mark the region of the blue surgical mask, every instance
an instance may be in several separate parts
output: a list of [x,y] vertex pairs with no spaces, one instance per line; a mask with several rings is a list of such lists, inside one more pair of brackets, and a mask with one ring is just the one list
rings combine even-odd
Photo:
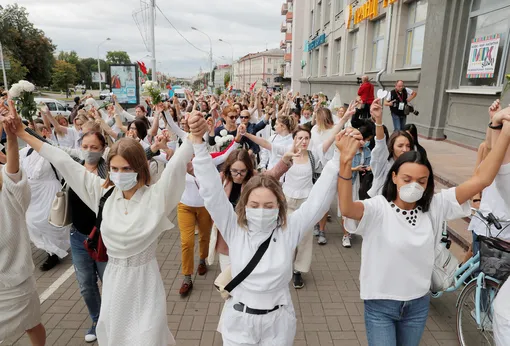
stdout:
[[364,147],[367,148],[370,146],[370,142],[368,140],[366,143],[365,141]]

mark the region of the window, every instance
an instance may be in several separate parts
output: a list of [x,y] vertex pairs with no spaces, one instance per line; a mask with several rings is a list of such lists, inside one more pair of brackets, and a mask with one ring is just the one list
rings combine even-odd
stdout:
[[334,55],[335,53],[334,59],[333,74],[340,74],[341,52],[341,40],[340,38],[334,41]]
[[335,0],[335,13],[337,14],[341,12],[342,10],[343,12],[344,0]]
[[373,22],[373,34],[372,49],[372,53],[371,70],[379,70],[383,67],[384,53],[384,42],[385,18],[378,20]]
[[[321,25],[321,21],[322,7],[321,3],[319,3],[316,5],[315,16],[316,14],[315,22],[315,26],[314,30],[316,31],[320,30]],[[314,34],[316,33],[311,33]]]
[[406,49],[404,57],[404,65],[409,67],[412,66],[421,66],[423,51],[425,28],[425,23],[427,15],[428,0],[420,0],[410,3],[408,9],[408,24],[406,34]]
[[314,21],[315,19],[314,14],[314,10],[311,11],[310,22],[310,36],[312,36],[314,32],[315,27],[314,26]]
[[65,105],[63,105],[59,103],[55,104],[57,105],[57,110],[60,111],[64,111],[66,110],[64,106]]
[[270,84],[271,82],[271,78],[267,78],[267,84]]
[[355,72],[356,63],[357,57],[358,44],[357,39],[358,31],[354,31],[349,34],[350,38],[350,49],[349,54],[350,56],[348,57],[349,61],[349,66],[348,71],[351,72]]
[[47,104],[46,102],[47,108],[48,106],[49,111],[57,111],[57,108],[55,103],[53,102],[50,103],[49,101]]
[[277,74],[277,68],[274,68],[273,70],[273,74]]
[[267,68],[267,73],[270,74],[271,72],[271,68]]
[[271,58],[268,58],[267,61],[269,63],[271,63]]
[[312,77],[318,77],[320,61],[319,60],[319,49],[314,49],[312,55]]
[[332,0],[325,0],[326,2],[325,6],[324,23],[325,24],[329,23],[330,21],[331,12]]
[[322,51],[323,49],[322,56],[322,70],[321,72],[322,76],[327,76],[328,74],[328,59],[329,49],[329,45],[324,45]]
[[[503,85],[504,72],[509,60],[508,49],[508,41],[510,29],[510,5],[507,4],[503,5],[501,0],[474,0],[467,29],[467,33],[460,86],[490,86],[495,87]],[[470,77],[467,76],[469,66],[476,57],[470,56],[471,46],[473,39],[481,39],[488,36],[493,38],[499,34],[499,43],[496,55],[492,56],[494,60],[494,66],[482,74],[470,74]]]

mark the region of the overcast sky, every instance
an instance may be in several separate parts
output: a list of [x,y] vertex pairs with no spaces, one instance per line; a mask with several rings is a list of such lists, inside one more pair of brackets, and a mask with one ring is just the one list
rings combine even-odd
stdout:
[[[214,60],[217,64],[226,64],[231,62],[232,50],[230,46],[219,41],[220,37],[233,45],[235,59],[250,53],[278,47],[282,36],[279,29],[284,19],[280,12],[284,0],[156,0],[161,10],[179,31],[198,48],[209,51],[209,41],[206,36],[196,31],[191,30],[191,25],[208,34],[212,40]],[[141,9],[143,1],[137,0],[91,0],[87,1],[67,0],[17,0],[18,5],[25,7],[29,13],[29,18],[36,26],[44,31],[57,47],[57,51],[76,51],[80,57],[97,57],[97,46],[108,37],[112,39],[100,47],[100,56],[104,58],[108,50],[126,50],[132,60],[144,60],[148,66],[151,59],[145,56],[149,54],[133,17],[133,13]],[[177,77],[190,77],[196,74],[201,66],[206,72],[209,68],[208,54],[197,50],[184,41],[156,8],[156,54],[158,70]],[[221,60],[222,55],[229,60]]]

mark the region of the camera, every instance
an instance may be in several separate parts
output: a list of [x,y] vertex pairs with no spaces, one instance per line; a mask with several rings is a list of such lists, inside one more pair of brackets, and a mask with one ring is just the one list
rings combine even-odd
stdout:
[[416,117],[417,116],[419,115],[419,111],[415,109],[413,105],[409,104],[408,103],[409,113],[413,113]]

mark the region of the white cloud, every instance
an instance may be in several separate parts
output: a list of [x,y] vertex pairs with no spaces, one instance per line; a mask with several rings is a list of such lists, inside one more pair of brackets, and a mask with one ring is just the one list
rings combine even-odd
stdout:
[[[278,47],[281,39],[280,25],[284,18],[279,14],[283,1],[273,0],[157,0],[157,5],[179,31],[196,46],[205,51],[209,52],[209,41],[206,36],[191,29],[191,25],[211,36],[213,49],[214,61],[219,64],[231,63],[232,50],[230,46],[219,41],[220,37],[233,45],[235,59],[249,53]],[[133,18],[133,12],[141,8],[141,3],[150,1],[124,0],[90,0],[86,2],[74,0],[18,0],[17,3],[27,9],[30,20],[50,38],[57,47],[57,51],[76,51],[80,57],[90,57],[97,58],[97,46],[109,36],[112,40],[100,46],[100,54],[103,59],[109,50],[126,50],[133,60],[143,59],[149,66],[148,52]],[[209,61],[208,54],[197,50],[184,41],[156,9],[156,54],[158,70],[174,76],[188,77],[196,74],[200,67],[205,70],[209,70]],[[227,57],[225,61],[219,57]]]

